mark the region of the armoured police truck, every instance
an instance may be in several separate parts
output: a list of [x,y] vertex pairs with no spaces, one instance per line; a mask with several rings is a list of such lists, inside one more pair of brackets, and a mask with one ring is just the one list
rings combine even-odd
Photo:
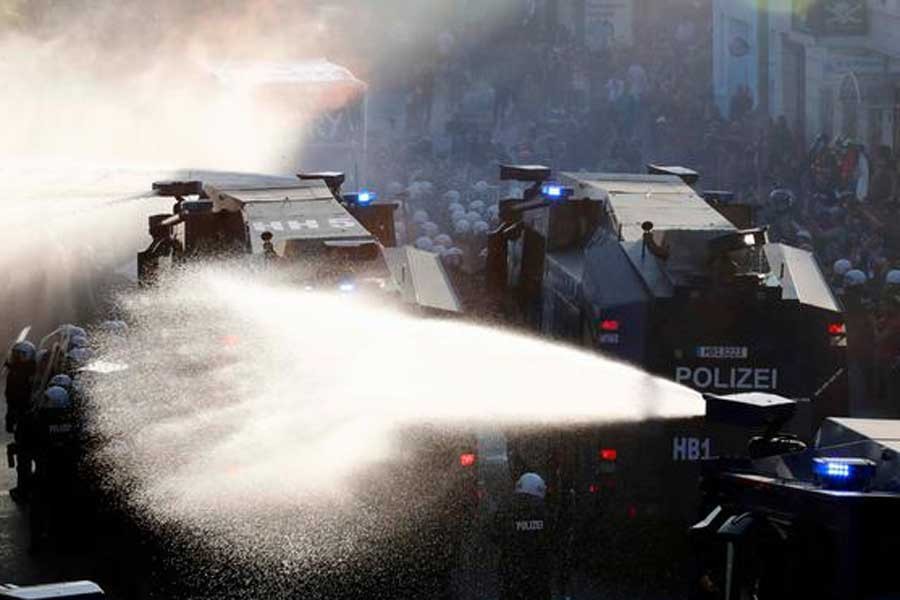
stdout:
[[139,282],[146,285],[153,282],[164,268],[193,259],[244,256],[256,261],[277,264],[294,271],[302,287],[347,292],[364,289],[384,291],[397,297],[402,303],[425,311],[445,314],[461,312],[461,305],[438,256],[407,246],[397,247],[393,215],[396,205],[378,202],[375,193],[364,190],[350,195],[340,192],[345,176],[341,173],[301,173],[296,181],[280,179],[255,185],[242,182],[210,180],[157,182],[153,185],[158,195],[172,197],[176,200],[172,213],[149,216],[149,231],[153,242],[138,255]]
[[[808,441],[824,416],[846,414],[838,389],[842,382],[845,338],[842,311],[810,253],[768,240],[765,229],[740,228],[723,215],[741,213],[710,204],[693,189],[697,175],[686,169],[660,169],[647,175],[572,173],[553,178],[549,168],[538,166],[502,166],[501,179],[528,183],[523,197],[501,202],[499,227],[489,235],[487,278],[510,320],[530,330],[606,354],[698,390],[718,394],[766,392],[797,399],[797,411],[785,428]],[[705,459],[744,452],[748,433],[747,427],[711,427],[702,417],[628,424],[569,427],[505,432],[513,464],[523,449],[548,458],[523,466],[548,475],[559,492],[573,492],[574,546],[582,567],[607,578],[633,571],[659,574],[653,585],[679,587],[679,560],[691,555],[685,532],[698,511],[700,465]],[[600,544],[608,551],[601,556],[590,550]]]
[[532,185],[522,199],[506,200],[501,207],[501,226],[493,233],[489,245],[491,278],[506,303],[506,311],[534,330],[614,356],[703,392],[725,393],[764,391],[803,401],[797,424],[810,436],[824,415],[844,414],[846,407],[838,392],[843,382],[846,339],[842,311],[810,252],[768,241],[765,229],[740,229],[723,215],[728,213],[708,203],[688,183],[696,182],[696,174],[686,169],[654,167],[655,175],[571,173],[551,182],[551,171],[543,167],[503,167],[500,178],[529,181]]

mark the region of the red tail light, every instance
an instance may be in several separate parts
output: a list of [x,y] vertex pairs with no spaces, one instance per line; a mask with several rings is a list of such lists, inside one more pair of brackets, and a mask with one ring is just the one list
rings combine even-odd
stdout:
[[846,335],[846,330],[844,323],[830,323],[827,328],[828,334],[833,336]]
[[620,328],[620,321],[611,319],[601,320],[599,327],[601,331],[608,332],[618,332]]
[[588,488],[589,493],[594,494],[598,492],[600,487],[596,484],[590,484]]
[[614,448],[604,448],[599,451],[599,458],[603,461],[612,462],[617,460],[617,450]]
[[459,460],[460,466],[465,467],[471,467],[475,465],[477,458],[475,453],[464,453],[459,456]]

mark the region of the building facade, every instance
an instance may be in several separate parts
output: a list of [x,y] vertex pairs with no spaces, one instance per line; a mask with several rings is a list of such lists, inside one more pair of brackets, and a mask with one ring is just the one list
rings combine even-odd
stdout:
[[870,146],[883,145],[900,148],[900,0],[756,0],[745,2],[714,0],[714,90],[716,102],[723,114],[728,114],[730,99],[741,85],[748,86],[757,105],[763,107],[773,117],[785,116],[791,126],[810,141],[820,134],[845,137]]

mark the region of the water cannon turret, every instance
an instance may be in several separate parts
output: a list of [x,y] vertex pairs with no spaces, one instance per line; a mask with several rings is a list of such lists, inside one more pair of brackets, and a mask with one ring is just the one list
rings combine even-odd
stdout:
[[203,197],[204,195],[202,182],[197,180],[185,180],[181,181],[173,180],[157,181],[152,184],[152,188],[156,196],[165,197],[181,198],[193,195]]
[[757,392],[727,395],[704,394],[703,397],[706,402],[706,418],[711,421],[733,425],[748,427],[755,427],[780,428],[792,418],[796,411],[797,405],[796,401],[772,394]]
[[[531,183],[531,187],[525,190],[522,201],[529,202],[541,195],[545,186],[544,184],[550,180],[552,176],[552,170],[548,167],[540,165],[500,165],[500,181],[517,181]],[[556,195],[561,197],[562,191],[562,186],[554,186],[554,192],[558,187],[560,192]],[[501,204],[501,214],[504,208]]]
[[706,405],[706,417],[709,421],[745,428],[749,430],[763,428],[763,434],[751,437],[748,441],[747,452],[751,459],[802,452],[807,449],[806,444],[793,435],[779,432],[796,414],[797,405],[796,401],[772,394],[756,392],[725,395],[704,394]]
[[322,180],[332,193],[336,199],[341,200],[341,189],[346,179],[345,173],[340,172],[320,172],[298,173],[297,176],[301,181]]
[[667,166],[648,164],[647,169],[648,174],[653,175],[667,175],[679,177],[686,185],[693,187],[700,179],[700,174],[694,170],[679,166]]
[[514,181],[542,183],[550,179],[552,175],[552,171],[549,167],[538,165],[500,165],[500,180],[505,181]]

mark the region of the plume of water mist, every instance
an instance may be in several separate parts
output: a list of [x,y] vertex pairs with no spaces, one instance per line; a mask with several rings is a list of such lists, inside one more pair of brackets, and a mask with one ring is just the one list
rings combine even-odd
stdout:
[[[104,351],[106,359],[131,365],[124,371],[95,379],[91,386],[92,427],[107,443],[96,456],[113,480],[130,482],[130,501],[152,519],[180,523],[211,533],[211,538],[261,548],[260,539],[283,539],[286,514],[302,514],[303,535],[331,539],[331,545],[316,544],[315,552],[323,556],[346,547],[325,533],[335,526],[355,540],[377,539],[400,524],[408,528],[412,506],[397,507],[397,513],[360,511],[370,477],[381,477],[385,466],[403,463],[403,450],[397,431],[418,427],[455,428],[502,424],[613,422],[703,414],[703,403],[695,392],[600,357],[530,338],[460,323],[414,318],[386,307],[376,299],[300,291],[259,273],[236,273],[209,266],[178,273],[157,289],[124,296],[121,303],[133,325],[124,344],[111,341]],[[357,526],[336,525],[341,518]]]

